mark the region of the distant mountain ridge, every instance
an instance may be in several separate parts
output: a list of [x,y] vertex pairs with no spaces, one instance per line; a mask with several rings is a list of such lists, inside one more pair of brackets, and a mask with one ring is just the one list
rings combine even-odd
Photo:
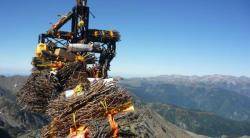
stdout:
[[207,135],[213,137],[219,137],[222,135],[227,135],[231,137],[236,137],[245,135],[249,135],[250,129],[250,97],[246,96],[250,91],[248,92],[250,79],[246,77],[238,77],[218,75],[204,76],[191,76],[171,75],[169,76],[162,76],[146,78],[133,78],[121,80],[120,84],[131,91],[134,95],[140,99],[161,115],[167,120],[184,129],[203,135]]
[[231,119],[242,121],[246,120],[250,121],[250,97],[246,96],[250,93],[250,79],[246,77],[237,77],[217,75],[199,77],[197,76],[182,76],[173,75],[169,76],[163,76],[147,78],[136,78],[126,79],[121,81],[121,85],[127,88],[131,91],[137,96],[141,98],[147,102],[158,102],[166,104],[171,104],[186,108],[192,109],[196,109],[209,112],[213,112],[220,116],[225,117]]
[[193,76],[175,75],[163,75],[161,76],[149,78],[147,79],[154,80],[159,80],[169,83],[181,85],[194,85],[204,86],[204,85],[216,88],[220,88],[232,91],[234,91],[240,94],[250,97],[250,78],[245,76],[235,77],[236,76],[222,75],[213,75],[197,76]]

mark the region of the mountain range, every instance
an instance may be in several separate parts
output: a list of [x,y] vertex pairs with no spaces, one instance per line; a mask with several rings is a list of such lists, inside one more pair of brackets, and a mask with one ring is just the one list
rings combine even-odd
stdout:
[[216,75],[200,77],[194,76],[179,76],[173,75],[171,76],[163,76],[148,78],[139,78],[125,79],[121,81],[121,85],[133,92],[137,96],[147,102],[158,102],[166,104],[171,104],[185,108],[191,109],[195,109],[209,112],[213,112],[220,116],[230,119],[241,121],[250,121],[250,97],[247,95],[250,95],[250,79],[246,77],[239,77]]
[[[143,107],[147,107],[157,112],[149,112],[155,117],[154,120],[160,120],[161,117],[165,119],[162,125],[167,127],[166,132],[171,134],[172,137],[177,137],[181,134],[190,137],[219,137],[223,136],[232,137],[238,137],[246,135],[250,135],[250,125],[249,121],[250,113],[250,90],[250,79],[247,77],[239,77],[218,75],[204,76],[189,76],[171,75],[169,76],[162,76],[147,78],[139,78],[121,79],[119,83],[123,87],[131,91],[131,93],[134,97],[135,101],[142,103]],[[23,85],[28,77],[24,76],[14,76],[10,77],[0,76],[0,137],[4,136],[8,137],[9,135],[13,137],[22,134],[27,133],[31,128],[38,129],[48,121],[41,116],[22,111],[15,102],[15,94]],[[31,134],[37,134],[36,130],[31,132],[23,136],[24,137]],[[163,134],[165,130],[160,133]]]
[[234,137],[238,136],[249,135],[250,130],[249,126],[250,114],[250,78],[246,77],[239,77],[219,75],[201,76],[192,76],[170,75],[163,76],[146,78],[137,78],[123,79],[119,84],[130,90],[134,96],[143,101],[147,105],[164,117],[167,120],[182,128],[196,133],[213,137],[218,137],[224,135]]

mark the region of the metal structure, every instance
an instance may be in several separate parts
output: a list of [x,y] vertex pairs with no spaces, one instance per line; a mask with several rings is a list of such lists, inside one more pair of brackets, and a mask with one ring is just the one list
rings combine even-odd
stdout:
[[[51,28],[45,33],[39,34],[39,44],[44,44],[49,47],[44,50],[43,48],[43,55],[46,55],[54,60],[59,59],[53,54],[56,48],[62,48],[68,51],[70,46],[74,48],[81,49],[77,51],[72,51],[73,54],[83,56],[87,54],[85,53],[90,53],[94,55],[99,53],[99,57],[87,64],[94,64],[98,66],[99,77],[105,78],[109,77],[107,73],[110,68],[110,64],[116,54],[116,43],[120,40],[120,36],[117,31],[113,31],[93,29],[89,29],[89,20],[90,10],[87,4],[87,0],[76,0],[76,4],[69,13],[61,18],[57,23],[53,24]],[[37,67],[45,61],[40,58],[36,57],[33,61],[33,66]],[[60,30],[64,25],[71,21],[71,31],[64,31]],[[83,49],[84,45],[89,45],[92,44],[90,49]],[[47,49],[49,52],[45,53]]]
[[[25,110],[46,116],[51,122],[46,126],[41,129],[41,137],[47,138],[54,137],[68,137],[72,138],[79,137],[110,137],[117,138],[121,135],[126,137],[137,136],[126,131],[120,133],[120,127],[117,122],[122,123],[126,113],[134,111],[134,107],[132,102],[132,98],[125,89],[119,87],[116,81],[112,78],[108,78],[108,72],[110,67],[110,63],[116,55],[116,44],[120,39],[120,34],[116,31],[112,31],[93,29],[89,29],[89,19],[90,11],[87,5],[87,0],[77,0],[76,6],[74,6],[71,12],[64,16],[45,33],[39,35],[39,40],[32,63],[35,68],[25,84],[20,90],[17,95],[18,104],[22,105],[22,110]],[[68,25],[67,23],[71,23],[70,31],[63,31],[62,28]],[[131,116],[130,114],[125,124],[130,124]]]

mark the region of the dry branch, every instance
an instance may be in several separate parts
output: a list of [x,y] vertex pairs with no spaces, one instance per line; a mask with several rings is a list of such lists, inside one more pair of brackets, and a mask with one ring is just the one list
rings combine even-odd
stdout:
[[[62,95],[57,99],[51,102],[48,107],[47,114],[52,118],[54,118],[52,122],[47,126],[43,128],[42,135],[45,137],[49,137],[53,136],[64,137],[68,135],[71,127],[77,126],[84,125],[88,126],[91,131],[92,137],[101,131],[100,127],[107,125],[107,114],[112,114],[112,112],[116,113],[120,112],[125,109],[132,104],[131,102],[131,98],[128,94],[126,90],[120,88],[113,83],[104,83],[103,81],[99,81],[93,84],[92,84],[89,91],[87,91],[82,95],[75,97],[74,96],[68,99],[67,99]],[[73,118],[74,114],[76,119],[74,124]],[[109,135],[110,131],[106,132],[106,134]],[[103,105],[105,102],[106,106]],[[96,122],[99,126],[97,127]]]

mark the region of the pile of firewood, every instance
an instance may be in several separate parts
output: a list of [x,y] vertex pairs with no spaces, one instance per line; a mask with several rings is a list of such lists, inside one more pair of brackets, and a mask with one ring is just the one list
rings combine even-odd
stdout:
[[[57,79],[58,78],[59,81],[63,88],[64,86],[65,88],[66,83],[68,82],[70,77],[72,77],[72,75],[75,75],[75,72],[79,72],[86,73],[86,65],[82,62],[68,62],[70,63],[66,63],[66,64],[62,69],[58,70],[57,74],[55,75]],[[81,77],[85,77],[87,76],[83,76]]]
[[30,111],[34,112],[43,113],[46,111],[46,105],[48,105],[49,101],[56,97],[59,93],[58,92],[59,84],[57,81],[53,81],[50,79],[49,78],[49,72],[47,71],[43,71],[41,72],[35,72],[30,75],[26,83],[21,89],[17,95],[18,97],[18,104],[23,106],[24,109]]
[[[108,115],[115,115],[124,111],[132,106],[131,99],[129,95],[126,90],[119,87],[113,82],[106,83],[103,81],[98,81],[91,85],[88,91],[83,91],[85,92],[78,96],[73,96],[69,98],[65,98],[63,94],[56,99],[51,102],[48,107],[47,114],[53,120],[50,124],[46,126],[42,129],[42,137],[54,137],[52,136],[60,137],[67,137],[70,133],[70,129],[82,126],[86,127],[90,131],[89,133],[90,137],[94,137],[98,134],[100,130],[98,128],[102,127],[107,125],[108,119],[107,121]],[[111,135],[112,129],[108,132],[102,131],[107,135]]]
[[67,63],[62,69],[58,70],[57,74],[51,74],[50,70],[35,71],[30,75],[26,83],[20,90],[17,95],[17,102],[21,105],[23,109],[33,112],[40,113],[45,113],[45,112],[50,101],[56,98],[62,93],[64,89],[69,89],[67,88],[74,87],[79,83],[87,82],[86,79],[86,73],[85,64],[84,64],[80,62],[73,62],[71,63]]
[[[130,109],[134,110],[131,97],[126,90],[119,87],[114,81],[110,80],[97,79],[93,82],[91,82],[87,79],[88,73],[85,64],[78,62],[69,63],[56,72],[51,73],[49,70],[38,71],[34,71],[28,79],[26,84],[23,87],[18,94],[18,102],[24,109],[32,112],[44,114],[52,120],[48,125],[43,127],[41,133],[41,137],[66,137],[74,134],[83,136],[83,130],[85,135],[91,137],[118,137],[118,125],[115,120],[115,115],[126,112]],[[66,96],[68,91],[73,92],[70,96]]]

